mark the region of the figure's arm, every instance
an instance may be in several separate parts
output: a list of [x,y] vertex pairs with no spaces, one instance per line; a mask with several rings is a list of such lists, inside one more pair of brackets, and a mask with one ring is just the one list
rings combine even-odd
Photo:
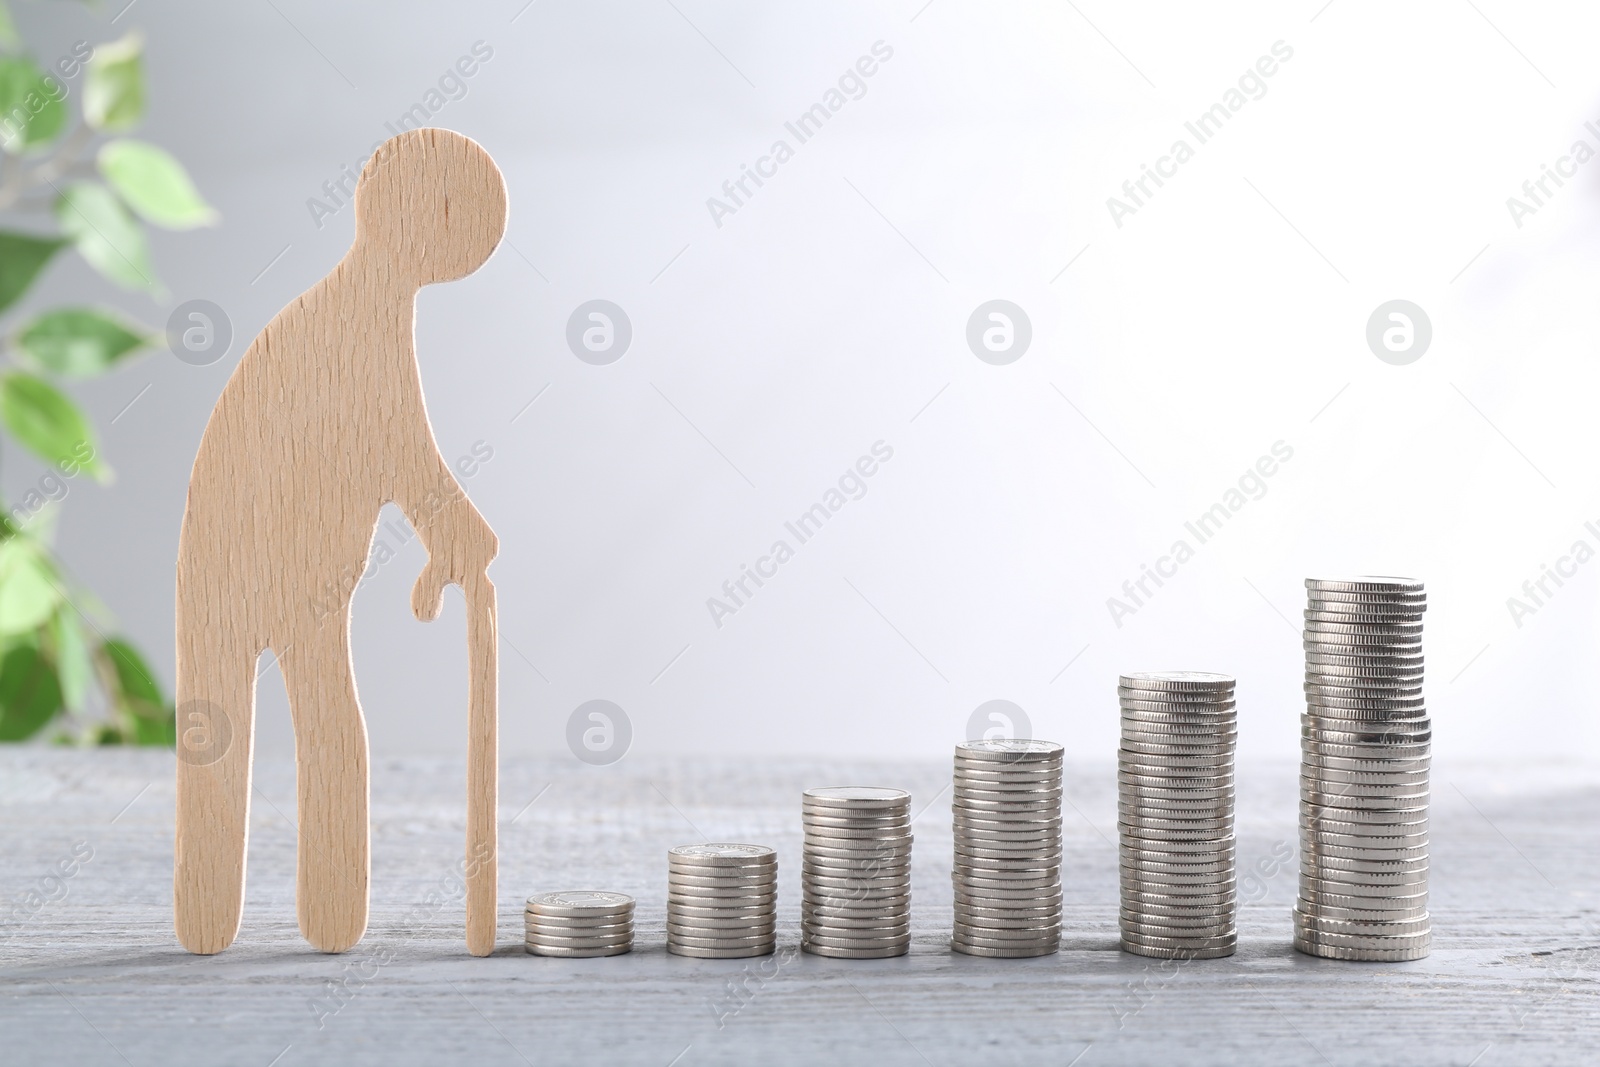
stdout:
[[482,581],[488,564],[498,553],[498,539],[469,499],[438,449],[424,416],[415,446],[394,489],[393,500],[403,511],[429,556],[413,590],[412,608],[418,618],[426,622],[438,616],[445,585]]

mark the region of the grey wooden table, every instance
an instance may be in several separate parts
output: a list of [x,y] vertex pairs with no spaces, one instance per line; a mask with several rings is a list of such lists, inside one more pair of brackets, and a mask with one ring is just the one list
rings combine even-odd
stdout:
[[[1239,768],[1240,949],[1234,958],[1166,965],[1117,950],[1113,772],[1110,763],[1068,766],[1063,951],[1028,961],[972,959],[950,953],[948,770],[934,763],[689,762],[583,767],[570,760],[507,761],[502,769],[500,950],[485,960],[465,954],[460,890],[464,773],[460,765],[389,761],[374,766],[372,913],[366,941],[344,957],[311,952],[294,925],[293,766],[257,767],[246,912],[239,941],[215,958],[190,957],[178,945],[171,926],[172,765],[163,752],[0,750],[0,888],[10,902],[0,924],[0,1063],[296,1065],[421,1063],[812,1064],[1392,1063],[1431,1064],[1593,1063],[1600,1059],[1600,917],[1593,906],[1600,867],[1600,769],[1496,771],[1435,765],[1433,841],[1434,954],[1415,964],[1353,964],[1304,958],[1289,947],[1295,866],[1274,861],[1294,844],[1294,766]],[[911,789],[917,809],[912,952],[889,961],[834,961],[797,953],[799,791],[809,784],[879,783]],[[698,961],[664,951],[665,848],[702,838],[761,841],[780,849],[780,953],[763,961]],[[586,887],[624,890],[639,899],[636,951],[623,957],[572,961],[528,957],[521,948],[521,902],[534,890]]]

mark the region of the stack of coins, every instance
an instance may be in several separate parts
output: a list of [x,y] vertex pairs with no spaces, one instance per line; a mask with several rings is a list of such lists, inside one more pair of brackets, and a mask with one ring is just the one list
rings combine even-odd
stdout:
[[1306,580],[1309,600],[1304,635],[1307,710],[1302,721],[1299,896],[1294,910],[1295,948],[1312,955],[1351,960],[1393,961],[1423,959],[1431,948],[1431,923],[1427,906],[1429,773],[1431,726],[1423,701],[1422,615],[1427,605],[1422,581],[1401,578],[1361,577],[1347,580]]
[[876,958],[903,955],[909,947],[910,866],[912,841],[908,792],[878,787],[826,787],[806,790],[803,796],[802,949],[808,953],[843,958]]
[[565,891],[536,894],[528,899],[525,912],[526,948],[529,953],[545,956],[584,957],[612,956],[628,952],[632,949],[634,899],[624,894],[604,891]]
[[738,958],[766,955],[774,951],[777,860],[774,850],[762,845],[723,843],[676,846],[668,851],[667,951],[674,954],[702,958]]
[[1237,733],[1233,676],[1198,672],[1144,672],[1120,677],[1121,737],[1118,772],[1121,906],[1119,915],[1123,948],[1133,954],[1164,958],[1213,958],[1232,955],[1236,946],[1235,910],[1234,761]]
[[952,872],[955,912],[951,948],[964,954],[999,957],[1027,957],[1051,954],[1059,949],[1062,892],[1060,874],[1062,850],[1061,815],[1063,747],[1052,742],[1022,739],[968,741],[955,746],[953,800],[954,861]]

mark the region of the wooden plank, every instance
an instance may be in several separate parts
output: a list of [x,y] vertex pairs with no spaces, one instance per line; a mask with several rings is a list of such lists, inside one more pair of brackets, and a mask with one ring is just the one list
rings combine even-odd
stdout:
[[399,504],[430,556],[413,592],[412,608],[420,620],[437,617],[446,584],[461,585],[469,597],[472,670],[468,794],[469,948],[478,955],[492,951],[495,873],[495,600],[485,572],[499,545],[441,457],[428,421],[415,350],[415,297],[421,286],[463,278],[487,261],[505,231],[505,182],[486,152],[460,134],[424,128],[385,141],[363,171],[356,193],[356,240],[334,270],[275,317],[242,356],[213,411],[195,461],[182,528],[177,573],[177,708],[180,729],[173,912],[180,941],[194,953],[213,954],[233,942],[242,919],[250,806],[255,664],[262,649],[272,648],[285,674],[296,736],[299,826],[297,913],[304,938],[325,952],[354,947],[366,930],[369,898],[368,759],[366,729],[349,654],[349,603],[367,560],[382,505]]
[[[292,918],[296,845],[294,766],[268,762],[256,769],[248,922],[230,952],[204,961],[182,952],[168,926],[173,809],[170,757],[162,753],[0,749],[0,892],[16,903],[81,842],[93,850],[54,899],[14,908],[0,930],[0,1007],[15,1062],[218,1063],[286,1067],[299,1063],[522,1063],[709,1064],[1071,1064],[1291,1064],[1592,1063],[1600,1046],[1600,936],[1592,889],[1600,880],[1600,768],[1472,769],[1437,763],[1433,829],[1435,953],[1417,964],[1362,965],[1310,959],[1291,950],[1292,866],[1242,888],[1239,955],[1170,969],[1117,950],[1116,850],[1107,839],[1116,812],[1112,763],[1068,765],[1064,838],[1065,947],[1058,956],[1022,961],[977,960],[950,954],[948,766],[943,762],[852,764],[791,760],[628,760],[602,769],[562,759],[506,759],[502,777],[501,874],[510,892],[500,911],[501,948],[484,960],[462,955],[461,766],[436,760],[379,760],[372,763],[373,919],[366,942],[343,957],[306,953]],[[784,955],[762,962],[686,960],[664,952],[665,849],[706,836],[762,841],[780,850],[779,946],[798,943],[799,791],[807,785],[872,782],[910,788],[916,809],[933,802],[916,822],[912,952],[902,960],[854,962]],[[615,888],[639,898],[638,949],[617,959],[572,961],[529,958],[520,948],[522,899],[538,889]],[[1239,767],[1239,856],[1246,871],[1295,834],[1295,765],[1288,761]]]

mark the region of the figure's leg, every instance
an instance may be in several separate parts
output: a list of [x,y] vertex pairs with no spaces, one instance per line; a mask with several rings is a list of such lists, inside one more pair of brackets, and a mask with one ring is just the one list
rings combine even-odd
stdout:
[[325,952],[343,952],[359,942],[367,925],[370,860],[368,818],[369,784],[367,737],[353,677],[347,624],[330,618],[327,625],[307,627],[281,655],[295,734],[298,794],[297,912],[302,933],[313,946]]
[[244,894],[254,722],[254,655],[237,637],[209,624],[207,614],[181,602],[178,607],[176,706],[177,757],[174,886],[175,928],[180,941],[190,952],[212,955],[231,944],[239,929]]

